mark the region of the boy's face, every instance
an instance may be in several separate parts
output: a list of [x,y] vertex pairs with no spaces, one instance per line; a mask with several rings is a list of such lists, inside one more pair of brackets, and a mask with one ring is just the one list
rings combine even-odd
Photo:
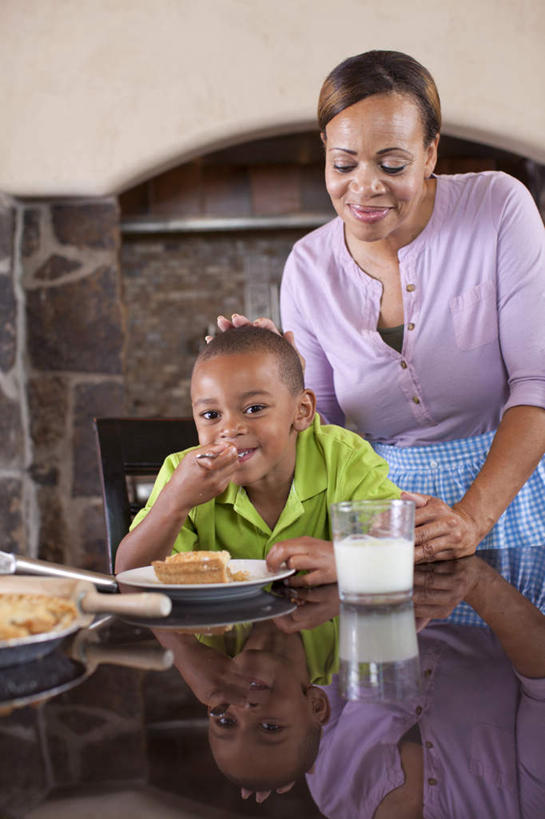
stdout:
[[292,780],[301,763],[301,750],[305,739],[314,728],[327,722],[329,715],[329,705],[326,694],[318,688],[303,685],[299,675],[294,672],[292,663],[283,658],[268,652],[251,650],[245,650],[234,658],[233,662],[241,673],[267,680],[271,687],[270,693],[263,703],[251,706],[240,706],[230,705],[220,717],[209,718],[209,739],[212,751],[218,765],[223,772],[237,780],[254,779],[270,779],[276,787],[284,785]]
[[238,354],[220,355],[198,363],[193,373],[191,387],[193,413],[201,445],[232,443],[237,447],[239,463],[232,479],[238,485],[272,487],[291,481],[294,471],[297,433],[311,424],[314,413],[314,395],[306,389],[297,395],[292,394],[280,376],[276,357],[271,353],[256,352]]

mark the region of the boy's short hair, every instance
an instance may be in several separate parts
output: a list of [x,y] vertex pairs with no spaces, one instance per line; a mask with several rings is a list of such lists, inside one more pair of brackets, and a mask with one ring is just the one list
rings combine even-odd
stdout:
[[292,394],[296,395],[304,389],[304,376],[302,367],[298,354],[292,345],[282,336],[269,330],[252,325],[245,325],[240,327],[229,329],[216,335],[199,355],[195,363],[195,369],[199,363],[221,355],[262,352],[272,354],[278,360],[278,369],[280,377]]

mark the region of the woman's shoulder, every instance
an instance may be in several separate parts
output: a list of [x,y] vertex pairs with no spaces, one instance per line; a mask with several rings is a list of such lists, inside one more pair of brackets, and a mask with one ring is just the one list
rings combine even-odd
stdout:
[[524,184],[514,177],[502,171],[483,171],[460,174],[446,174],[437,176],[438,188],[442,195],[452,200],[468,198],[478,201],[487,198],[498,201],[504,200],[511,196],[531,197],[530,193]]
[[343,223],[340,217],[335,217],[327,222],[323,225],[313,230],[294,243],[291,253],[297,255],[301,255],[305,256],[310,255],[316,256],[321,255],[325,252],[332,252],[336,246],[336,241],[343,241]]

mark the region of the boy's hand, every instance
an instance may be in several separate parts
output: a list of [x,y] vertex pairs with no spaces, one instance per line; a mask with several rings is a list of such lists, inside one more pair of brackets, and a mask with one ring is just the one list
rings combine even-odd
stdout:
[[286,563],[288,567],[297,570],[308,570],[307,575],[293,576],[286,581],[287,585],[295,587],[305,587],[336,583],[337,578],[333,547],[333,542],[305,536],[279,542],[273,546],[266,559],[268,568],[272,571],[278,571],[282,563]]
[[317,588],[296,590],[291,591],[286,589],[285,594],[291,601],[297,603],[297,609],[289,614],[272,620],[279,630],[287,634],[296,633],[304,629],[312,629],[324,623],[338,615],[340,604],[337,584],[329,584]]
[[201,504],[221,494],[227,487],[238,465],[238,457],[236,445],[226,442],[219,444],[215,444],[204,446],[187,454],[178,466],[169,482],[183,500],[184,507],[190,508]]

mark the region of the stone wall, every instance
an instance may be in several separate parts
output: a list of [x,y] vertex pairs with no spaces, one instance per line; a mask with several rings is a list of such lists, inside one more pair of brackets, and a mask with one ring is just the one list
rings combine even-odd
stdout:
[[0,549],[8,551],[22,551],[28,539],[29,520],[32,516],[31,489],[26,472],[28,453],[25,443],[25,430],[27,418],[21,366],[24,344],[24,336],[21,326],[21,298],[19,290],[16,247],[16,237],[20,227],[21,214],[16,202],[8,196],[0,194]]
[[2,319],[0,342],[2,451],[0,457],[2,546],[9,550],[54,561],[101,570],[106,569],[105,538],[99,473],[92,423],[93,416],[123,414],[123,360],[124,326],[119,277],[119,218],[116,200],[15,203],[3,198],[1,214],[2,256],[0,282]]
[[243,312],[250,316],[273,315],[284,263],[294,242],[306,231],[283,230],[270,233],[212,234],[145,237],[127,237],[122,245],[121,262],[123,277],[124,301],[128,315],[125,381],[127,414],[134,416],[191,416],[189,384],[193,364],[208,332],[214,332],[216,318],[219,313]]

